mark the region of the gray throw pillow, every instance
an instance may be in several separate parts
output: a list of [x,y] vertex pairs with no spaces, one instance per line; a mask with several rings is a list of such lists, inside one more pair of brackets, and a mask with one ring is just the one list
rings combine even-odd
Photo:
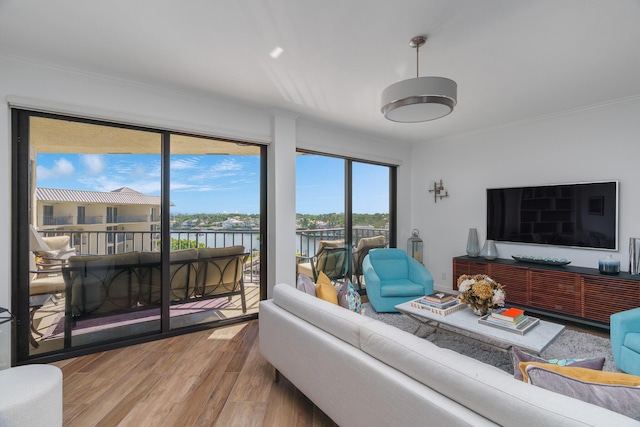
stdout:
[[579,359],[549,359],[549,360],[533,355],[526,353],[515,347],[513,347],[514,378],[523,381],[523,376],[519,366],[519,362],[537,362],[555,364],[561,366],[579,367],[597,370],[602,370],[606,359],[603,357]]
[[614,384],[606,384],[583,381],[551,371],[535,365],[526,366],[526,369],[530,384],[558,393],[578,399],[622,414],[640,421],[640,387]]
[[296,286],[297,289],[311,295],[316,296],[315,286],[311,279],[307,276],[303,274],[298,274]]

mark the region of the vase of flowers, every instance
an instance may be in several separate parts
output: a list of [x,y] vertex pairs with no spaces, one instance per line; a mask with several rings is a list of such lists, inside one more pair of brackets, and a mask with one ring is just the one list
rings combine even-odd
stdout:
[[457,283],[458,289],[460,293],[457,298],[461,303],[465,303],[473,310],[474,314],[481,315],[487,314],[489,310],[504,306],[506,295],[503,286],[486,275],[463,275],[458,278]]

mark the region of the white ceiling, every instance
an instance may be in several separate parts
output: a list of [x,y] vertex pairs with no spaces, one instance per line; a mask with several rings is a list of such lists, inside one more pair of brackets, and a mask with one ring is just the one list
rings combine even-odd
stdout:
[[[107,1],[65,0],[0,0],[0,55],[47,63],[207,96],[230,97],[239,103],[278,108],[299,113],[303,117],[393,140],[420,141],[479,130],[640,96],[640,0],[197,0],[121,0]],[[407,45],[414,35],[428,35],[427,43],[420,51],[420,76],[436,75],[450,78],[458,82],[458,105],[451,115],[433,122],[402,124],[386,121],[380,112],[380,93],[387,85],[416,75],[415,50]],[[285,51],[277,60],[268,55],[278,45]]]

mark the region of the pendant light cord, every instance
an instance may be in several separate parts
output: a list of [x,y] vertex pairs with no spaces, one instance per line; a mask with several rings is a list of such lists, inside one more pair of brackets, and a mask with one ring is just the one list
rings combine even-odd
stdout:
[[420,46],[418,44],[416,47],[416,78],[419,78],[419,50]]

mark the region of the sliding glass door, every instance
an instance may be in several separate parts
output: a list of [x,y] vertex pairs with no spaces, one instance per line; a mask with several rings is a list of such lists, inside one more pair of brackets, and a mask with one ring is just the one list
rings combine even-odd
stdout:
[[204,323],[230,321],[256,315],[264,273],[260,263],[264,187],[264,147],[244,143],[177,134],[170,132],[18,110],[12,112],[14,176],[13,181],[14,267],[12,272],[14,303],[19,321],[17,337],[18,361],[118,344]]
[[352,212],[351,219],[353,254],[353,279],[357,287],[364,288],[366,284],[362,275],[362,262],[371,249],[388,247],[390,242],[391,218],[391,174],[396,170],[387,166],[353,161],[351,165]]
[[296,163],[296,204],[297,272],[308,276],[315,280],[317,271],[324,269],[325,264],[323,251],[332,251],[331,247],[342,246],[346,251],[346,258],[339,255],[333,256],[332,260],[344,261],[346,274],[341,278],[334,270],[332,279],[350,278],[361,290],[365,286],[361,273],[361,262],[371,248],[380,247],[395,246],[395,166],[376,164],[314,153],[299,151]]

